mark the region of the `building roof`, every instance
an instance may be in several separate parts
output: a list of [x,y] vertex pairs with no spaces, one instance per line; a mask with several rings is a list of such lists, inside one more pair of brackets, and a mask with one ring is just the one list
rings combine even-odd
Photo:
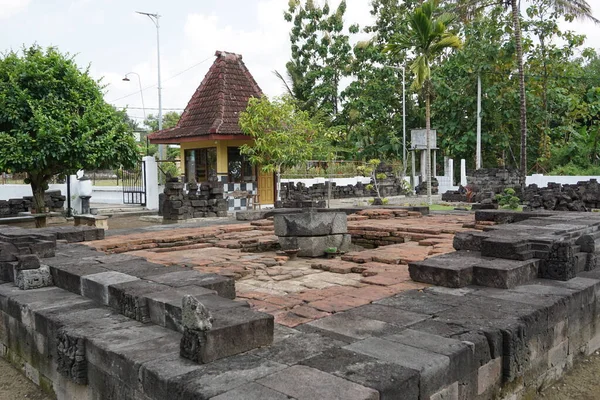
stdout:
[[176,127],[152,133],[148,137],[151,143],[172,143],[207,138],[216,138],[243,134],[238,124],[240,112],[246,109],[249,98],[262,96],[262,91],[250,73],[242,60],[242,55],[220,51],[215,52],[216,58],[205,77],[189,101]]

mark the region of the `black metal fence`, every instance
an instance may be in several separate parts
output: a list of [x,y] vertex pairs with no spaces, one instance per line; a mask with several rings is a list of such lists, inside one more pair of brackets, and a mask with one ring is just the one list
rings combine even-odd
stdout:
[[133,170],[128,171],[126,170],[122,170],[123,204],[137,204],[145,206],[146,204],[146,175],[145,162],[143,161],[138,164],[138,167]]

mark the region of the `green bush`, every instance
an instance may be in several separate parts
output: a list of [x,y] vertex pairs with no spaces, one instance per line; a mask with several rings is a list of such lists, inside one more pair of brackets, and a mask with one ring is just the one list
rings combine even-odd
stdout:
[[515,190],[511,188],[505,188],[503,194],[497,194],[495,198],[498,202],[498,203],[502,208],[515,210],[519,207],[520,199],[514,194],[516,194]]

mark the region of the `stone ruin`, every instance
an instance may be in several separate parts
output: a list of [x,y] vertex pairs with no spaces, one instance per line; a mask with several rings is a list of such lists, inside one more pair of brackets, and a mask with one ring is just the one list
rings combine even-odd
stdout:
[[487,199],[495,200],[495,195],[503,192],[505,188],[513,188],[519,197],[520,189],[519,174],[518,170],[498,168],[482,168],[477,170],[471,171],[467,174],[467,186],[471,193],[470,198],[467,198],[466,191],[448,191],[442,195],[442,200],[452,202],[473,202],[477,203]]
[[168,394],[156,385],[167,384],[165,380],[157,381],[156,375],[138,376],[135,358],[175,354],[194,363],[208,363],[271,344],[273,340],[274,321],[273,316],[249,309],[248,303],[235,301],[235,288],[233,279],[176,266],[165,267],[134,256],[116,254],[108,255],[74,243],[104,238],[104,230],[91,227],[60,227],[38,229],[0,228],[0,355],[21,365],[25,365],[32,380],[59,398],[123,398],[167,398]]
[[506,211],[486,211],[476,211],[476,221],[494,221],[502,224],[487,227],[484,231],[459,232],[455,235],[453,244],[456,252],[430,258],[409,264],[410,277],[415,281],[456,288],[472,285],[509,289],[525,284],[537,278],[566,281],[576,277],[578,273],[595,270],[600,252],[600,216],[595,217],[585,213],[576,214],[548,213],[518,213]]
[[300,213],[280,214],[274,215],[274,225],[275,235],[278,236],[280,245],[282,250],[297,250],[297,255],[303,257],[316,257],[323,256],[328,248],[335,248],[339,252],[346,252],[351,244],[351,237],[347,229],[347,215],[343,212],[321,211],[312,210]]
[[[19,215],[19,213],[32,211],[33,203],[33,196],[26,196],[22,198],[15,198],[7,200],[0,200],[0,217],[11,217]],[[62,195],[60,190],[50,190],[45,192],[44,200],[45,202],[45,206],[52,212],[62,212],[66,198],[64,195]]]
[[540,188],[534,184],[530,185],[526,188],[522,199],[528,206],[528,210],[539,210],[572,211],[589,211],[592,209],[600,208],[600,185],[595,178],[588,181],[581,181],[574,184],[570,184],[548,183],[547,188]]
[[200,184],[193,182],[187,184],[187,192],[185,189],[185,184],[176,178],[169,178],[165,185],[164,193],[159,197],[160,209],[160,213],[165,221],[179,221],[194,218],[217,217],[227,217],[227,201],[224,197],[224,191],[223,184],[215,181]]

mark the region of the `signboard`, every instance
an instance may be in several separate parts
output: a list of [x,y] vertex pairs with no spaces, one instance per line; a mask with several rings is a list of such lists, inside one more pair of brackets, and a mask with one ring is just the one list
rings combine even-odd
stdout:
[[[414,150],[426,150],[427,148],[426,133],[426,129],[412,129],[411,132],[411,148]],[[430,145],[431,149],[437,149],[436,130],[434,129],[430,129]]]

